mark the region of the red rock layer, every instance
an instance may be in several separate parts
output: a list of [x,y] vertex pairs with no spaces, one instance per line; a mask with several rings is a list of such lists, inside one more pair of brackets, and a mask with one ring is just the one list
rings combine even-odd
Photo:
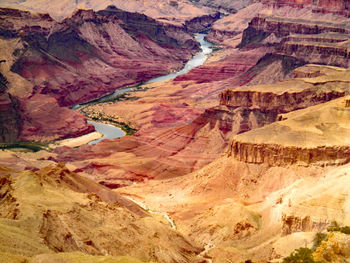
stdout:
[[79,136],[94,131],[94,127],[87,124],[85,116],[75,111],[59,106],[57,102],[53,97],[41,94],[37,94],[29,99],[22,102],[20,111],[21,111],[22,124],[21,131],[19,138],[20,140],[29,141],[48,141]]
[[[325,22],[291,18],[285,18],[261,15],[252,19],[248,27],[243,33],[242,40],[239,47],[254,47],[254,45],[271,45],[275,47],[272,53],[290,56],[312,63],[332,65],[346,67],[350,64],[349,60],[350,54],[348,47],[347,41],[350,30],[347,25],[343,23]],[[288,36],[291,34],[298,34],[296,35]]]
[[193,69],[189,73],[176,77],[174,81],[186,81],[191,80],[200,83],[218,81],[234,77],[246,72],[250,68],[254,66],[258,61],[265,53],[265,49],[255,49],[257,50],[237,51],[220,61],[203,65]]
[[349,60],[350,56],[350,51],[347,46],[343,46],[335,45],[331,43],[307,42],[287,42],[275,48],[277,53],[278,53],[296,57],[299,58],[303,58],[307,59],[311,63],[322,63],[324,64],[338,66],[347,68],[350,64]]
[[337,33],[346,34],[350,33],[350,29],[345,25],[340,23],[324,22],[301,19],[297,19],[285,17],[285,18],[264,15],[260,15],[253,18],[249,24],[249,26],[243,34],[242,41],[243,45],[249,44],[249,42],[252,38],[252,33],[255,29],[255,33],[260,32],[258,33],[264,32],[268,34],[274,33],[277,36],[286,36],[290,34],[316,34],[333,32]]

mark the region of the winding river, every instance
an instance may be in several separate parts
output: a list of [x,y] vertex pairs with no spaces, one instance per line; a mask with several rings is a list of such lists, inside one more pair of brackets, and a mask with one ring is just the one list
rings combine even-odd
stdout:
[[[204,64],[209,55],[212,51],[211,46],[213,45],[204,39],[207,34],[198,34],[194,37],[200,44],[201,51],[185,64],[184,68],[177,72],[154,78],[144,83],[145,84],[153,83],[163,81],[171,80],[183,74],[185,74],[194,68]],[[103,138],[89,142],[90,145],[95,144],[105,139],[112,139],[119,138],[125,135],[125,132],[121,129],[117,127],[111,125],[89,121],[87,122],[95,127],[95,130],[103,134]],[[172,229],[177,230],[176,225],[173,219],[169,215],[168,213],[164,212],[155,211],[150,209],[144,204],[130,197],[125,197],[137,204],[144,209],[150,213],[161,216],[168,222]],[[99,99],[93,102],[103,102],[117,97],[124,93],[131,91],[137,86],[128,87],[116,90],[114,93],[105,96]],[[213,247],[207,245],[203,251],[198,256],[208,263],[212,263],[212,259],[206,256],[207,252]],[[77,108],[81,105],[77,105],[76,109]]]
[[[196,34],[195,38],[200,44],[201,51],[185,64],[185,66],[180,71],[151,79],[144,83],[145,84],[153,83],[163,81],[171,80],[183,74],[185,74],[194,68],[204,64],[209,55],[212,51],[212,44],[204,39],[207,34]],[[125,135],[124,131],[118,127],[106,124],[89,121],[88,123],[93,125],[96,131],[101,133],[104,135],[100,139],[89,142],[90,145],[95,144],[105,139],[112,139],[119,138]],[[125,93],[133,90],[137,85],[119,89],[112,93],[94,101],[94,103],[101,103],[106,101],[117,97]],[[73,108],[76,109],[82,105],[77,105]]]

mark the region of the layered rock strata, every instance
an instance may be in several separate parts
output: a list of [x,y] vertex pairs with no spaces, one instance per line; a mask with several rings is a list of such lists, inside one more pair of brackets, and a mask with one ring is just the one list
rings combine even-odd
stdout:
[[279,113],[284,113],[326,102],[349,94],[349,81],[348,72],[343,68],[312,65],[306,65],[306,66],[295,69],[292,74],[295,78],[290,79],[270,84],[260,85],[244,86],[226,90],[220,94],[220,104],[234,107],[238,106],[258,108],[263,111],[267,110],[271,111],[273,110]]
[[262,0],[261,2],[267,5],[279,8],[283,7],[288,6],[299,9],[308,8],[314,13],[329,13],[347,16],[349,16],[350,13],[349,8],[349,2],[346,0],[327,1],[321,0],[315,1],[305,0],[301,1],[289,0]]
[[241,43],[239,47],[244,47],[264,44],[274,45],[274,53],[291,56],[307,61],[310,63],[316,63],[332,65],[344,67],[348,67],[349,64],[348,35],[350,31],[346,23],[326,22],[322,22],[318,20],[282,17],[274,16],[260,15],[253,18],[249,24],[248,28],[244,30]]
[[287,114],[282,117],[283,120],[253,131],[234,137],[227,154],[240,161],[251,163],[263,163],[275,166],[282,166],[294,164],[307,165],[337,165],[344,164],[349,162],[350,147],[347,138],[349,132],[348,127],[349,114],[350,110],[346,103],[349,97],[345,97],[330,102]]

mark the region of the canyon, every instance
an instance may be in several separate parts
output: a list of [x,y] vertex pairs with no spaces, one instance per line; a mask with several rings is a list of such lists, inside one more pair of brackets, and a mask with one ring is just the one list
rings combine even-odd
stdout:
[[[313,262],[348,262],[350,255],[350,238],[346,230],[350,224],[349,211],[350,156],[349,135],[350,106],[349,3],[343,0],[331,1],[160,1],[142,0],[129,3],[122,1],[66,1],[49,7],[49,1],[6,1],[0,7],[0,85],[0,262],[215,262],[285,262],[302,248],[311,255]],[[105,139],[91,145],[87,143],[97,136],[88,120],[121,127],[127,135],[117,139]],[[196,38],[200,31],[211,44],[212,53],[203,53],[206,63],[181,74],[175,74],[201,50]],[[33,144],[40,148],[33,151],[27,148]],[[174,78],[152,78],[171,74]],[[82,144],[68,143],[82,139]]]

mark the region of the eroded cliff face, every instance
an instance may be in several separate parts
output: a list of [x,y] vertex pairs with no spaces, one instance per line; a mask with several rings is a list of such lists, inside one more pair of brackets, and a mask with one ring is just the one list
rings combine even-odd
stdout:
[[268,43],[274,47],[272,52],[276,54],[280,54],[294,57],[312,63],[316,63],[332,65],[344,67],[348,67],[349,63],[348,38],[349,29],[346,23],[338,23],[334,21],[330,21],[320,22],[319,20],[282,17],[264,15],[260,15],[253,18],[249,24],[248,28],[244,30],[241,43],[238,47],[244,47],[264,44]]
[[349,111],[346,101],[349,97],[345,97],[330,102],[287,114],[282,116],[283,120],[245,134],[234,137],[229,148],[228,154],[237,160],[249,163],[264,163],[274,166],[283,166],[295,164],[304,165],[341,165],[350,162],[349,153],[350,149],[346,137],[348,132],[347,125],[347,118]]
[[270,92],[262,92],[251,90],[242,91],[238,90],[226,90],[220,94],[220,104],[230,106],[256,107],[264,111],[268,110],[273,111],[274,110],[279,113],[284,113],[299,109],[305,108],[310,106],[329,101],[336,98],[342,97],[347,93],[344,91],[333,91],[317,92],[317,88],[310,87],[308,88],[306,83],[305,90],[298,92],[285,92],[281,94]]
[[[38,27],[38,32],[26,32],[24,28],[13,30],[15,35],[20,30],[26,35],[20,38],[27,43],[25,48],[17,52],[18,56],[11,69],[34,84],[34,92],[48,94],[56,98],[61,106],[67,106],[93,99],[123,86],[143,81],[155,76],[164,74],[173,69],[181,67],[184,61],[189,58],[194,50],[190,50],[180,47],[178,41],[166,35],[164,27],[155,21],[143,15],[125,12],[115,8],[111,8],[97,13],[90,11],[77,11],[72,17],[65,20],[61,23],[52,23],[50,33]],[[149,63],[149,61],[157,61],[158,63]]]
[[326,165],[339,165],[349,163],[350,146],[336,147],[320,146],[316,148],[289,147],[279,146],[281,145],[264,144],[244,143],[237,141],[232,141],[228,154],[237,160],[244,162],[261,164],[263,163],[275,166],[283,166],[295,164],[306,165],[314,164],[323,166]]

